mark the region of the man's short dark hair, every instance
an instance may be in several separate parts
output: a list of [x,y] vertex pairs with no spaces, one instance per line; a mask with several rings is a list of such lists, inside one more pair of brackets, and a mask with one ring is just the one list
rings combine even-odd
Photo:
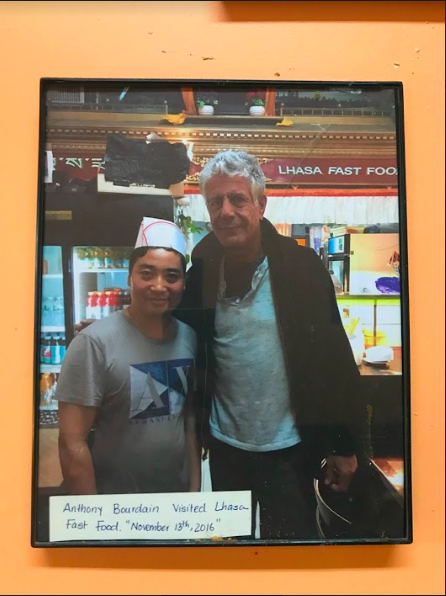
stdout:
[[134,267],[136,263],[140,258],[144,257],[149,250],[155,250],[161,248],[167,251],[174,252],[180,257],[183,272],[184,276],[186,272],[186,260],[184,256],[180,253],[174,249],[170,248],[163,247],[149,246],[144,246],[136,248],[131,252],[129,260],[129,275],[131,275]]

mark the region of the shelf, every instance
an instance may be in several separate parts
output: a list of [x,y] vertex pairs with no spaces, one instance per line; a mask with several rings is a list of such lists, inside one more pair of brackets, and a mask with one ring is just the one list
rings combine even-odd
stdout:
[[53,401],[51,405],[43,405],[39,404],[39,410],[43,412],[47,411],[57,411],[58,409],[58,403],[57,401]]
[[287,116],[253,116],[246,114],[225,114],[203,115],[187,115],[185,122],[185,124],[194,125],[210,126],[211,125],[215,127],[222,126],[241,126],[245,125],[250,127],[254,124],[266,128],[272,128],[276,130],[275,126]]
[[63,278],[63,274],[43,274],[42,277],[44,279],[58,279],[62,280]]
[[402,294],[381,294],[383,293],[375,294],[352,294],[344,293],[342,294],[336,294],[336,298],[355,299],[362,299],[360,298],[369,299],[378,299],[382,298],[387,299],[400,299]]
[[40,372],[43,373],[59,373],[61,369],[61,365],[51,364],[42,364],[41,362],[40,367]]
[[[97,186],[98,192],[121,194],[143,195],[150,196],[161,196],[172,199],[176,196],[175,189],[177,185],[173,185],[168,189],[162,189],[146,185],[133,185],[125,186],[115,185],[110,181],[105,181],[105,174],[98,174],[97,179]],[[177,196],[183,196],[183,192]]]
[[393,294],[386,294],[374,295],[370,294],[358,295],[340,294],[336,294],[336,300],[339,302],[349,302],[353,303],[355,302],[360,303],[364,305],[368,304],[378,306],[395,305],[401,303],[401,295]]
[[65,327],[63,326],[42,326],[41,329],[41,333],[52,333],[65,332]]
[[128,268],[115,268],[111,269],[101,268],[90,268],[86,269],[78,269],[75,274],[92,273],[124,273],[128,276]]

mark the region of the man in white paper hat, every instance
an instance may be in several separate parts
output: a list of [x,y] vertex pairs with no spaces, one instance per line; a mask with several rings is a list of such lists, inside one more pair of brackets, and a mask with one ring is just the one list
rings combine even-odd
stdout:
[[179,304],[183,295],[185,278],[185,240],[180,230],[171,222],[144,217],[135,247],[130,257],[128,282],[132,299],[130,306],[90,325],[75,337],[67,350],[57,387],[56,398],[59,402],[59,450],[65,488],[69,494],[97,494],[180,492],[200,490],[200,459],[190,398],[192,390],[196,344],[195,333],[189,326],[175,319],[171,313]]

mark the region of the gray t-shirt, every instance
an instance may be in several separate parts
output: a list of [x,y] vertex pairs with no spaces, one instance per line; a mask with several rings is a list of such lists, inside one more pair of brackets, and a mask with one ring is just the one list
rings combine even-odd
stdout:
[[296,445],[301,439],[291,410],[289,388],[279,328],[274,306],[267,258],[258,267],[253,277],[251,290],[242,298],[231,298],[225,296],[224,261],[220,273],[220,288],[216,309],[214,347],[216,366],[215,396],[212,405],[210,424],[211,434],[218,439],[242,450],[261,452],[283,449]]
[[120,311],[91,325],[75,337],[68,348],[57,386],[56,397],[59,401],[98,408],[91,451],[95,470],[98,492],[104,494],[188,491],[188,466],[185,443],[183,407],[188,390],[192,388],[196,341],[195,331],[178,320],[176,338],[166,341],[149,339]]

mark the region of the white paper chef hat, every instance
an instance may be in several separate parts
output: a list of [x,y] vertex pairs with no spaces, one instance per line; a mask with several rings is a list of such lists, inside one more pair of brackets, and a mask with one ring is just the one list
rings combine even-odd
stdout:
[[175,250],[186,257],[186,243],[185,238],[180,229],[172,222],[166,220],[144,217],[141,223],[136,243],[134,248],[143,247],[152,247],[169,248]]

